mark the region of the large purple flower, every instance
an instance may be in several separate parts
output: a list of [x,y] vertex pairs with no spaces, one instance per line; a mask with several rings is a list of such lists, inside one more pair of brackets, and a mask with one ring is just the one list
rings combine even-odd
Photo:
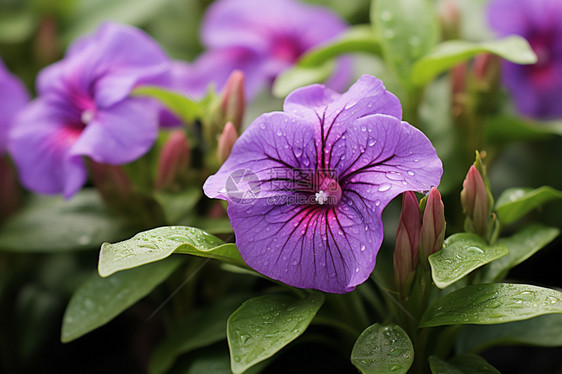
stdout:
[[493,0],[489,9],[489,20],[492,27],[502,36],[517,34],[527,39],[538,57],[538,62],[533,65],[518,65],[505,61],[503,73],[505,83],[514,98],[519,111],[525,115],[541,119],[549,119],[562,117],[562,63],[562,1],[558,0]]
[[420,131],[401,120],[401,107],[397,98],[386,90],[376,77],[364,75],[345,93],[340,95],[322,85],[312,85],[296,90],[285,99],[284,111],[265,114],[256,119],[235,144],[230,156],[217,173],[205,181],[204,190],[207,196],[227,200],[229,204],[228,211],[241,255],[249,266],[270,277],[296,287],[313,288],[336,293],[348,292],[367,279],[373,269],[383,235],[381,211],[397,195],[407,190],[426,191],[440,183],[442,164],[430,142]]
[[[294,64],[303,53],[313,47],[332,39],[345,30],[346,24],[335,14],[324,7],[302,4],[295,0],[219,0],[211,5],[202,23],[202,43],[209,50],[202,54],[187,70],[185,84],[192,95],[199,96],[205,93],[208,84],[213,82],[219,90],[224,84],[232,71],[236,69],[241,70],[245,76],[247,93],[251,97],[267,84],[271,83],[278,74]],[[332,84],[342,86],[348,84],[348,68],[342,65],[340,70],[332,79]]]
[[87,174],[82,156],[88,157],[100,163],[121,164],[133,161],[149,150],[157,136],[159,108],[153,101],[129,96],[134,87],[146,83],[167,85],[169,77],[163,67],[169,60],[156,43],[141,31],[129,26],[108,23],[99,28],[97,32],[72,44],[63,60],[48,67],[39,74],[37,88],[39,97],[21,112],[14,125],[9,147],[20,172],[20,177],[25,187],[40,193],[63,193],[67,197],[73,195],[85,182]]
[[18,112],[22,109],[29,99],[27,91],[19,79],[9,72],[4,65],[0,58],[0,157],[5,152],[8,140],[8,134],[15,117]]

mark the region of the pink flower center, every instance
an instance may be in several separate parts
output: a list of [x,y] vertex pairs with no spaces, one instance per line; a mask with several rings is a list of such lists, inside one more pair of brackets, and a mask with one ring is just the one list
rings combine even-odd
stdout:
[[318,192],[315,193],[315,200],[318,204],[323,205],[336,205],[340,201],[342,193],[339,183],[335,180],[329,177],[324,177],[318,189]]

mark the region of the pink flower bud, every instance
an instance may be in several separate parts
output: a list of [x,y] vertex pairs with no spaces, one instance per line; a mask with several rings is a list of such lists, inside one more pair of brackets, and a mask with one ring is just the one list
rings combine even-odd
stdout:
[[418,262],[418,246],[420,238],[420,231],[421,225],[420,212],[417,199],[414,192],[408,191],[403,194],[402,207],[402,211],[399,219],[394,256],[395,281],[399,289],[403,293],[407,293],[412,280],[417,268]]
[[184,176],[187,172],[190,160],[190,150],[186,134],[181,130],[174,130],[165,143],[161,151],[159,159],[157,177],[155,183],[155,188],[158,190],[171,188],[182,176]]
[[444,206],[439,192],[436,188],[432,188],[428,196],[423,215],[423,222],[421,226],[420,247],[420,254],[424,259],[441,249],[444,241],[445,231],[446,225],[444,213]]
[[227,122],[221,135],[218,142],[217,154],[220,161],[224,163],[230,154],[234,144],[238,138],[236,130],[232,122]]
[[452,110],[453,116],[458,118],[465,112],[467,92],[467,63],[462,63],[455,66],[451,71],[451,86],[453,105]]
[[452,39],[458,39],[459,35],[460,21],[460,13],[457,5],[454,0],[445,0],[441,9],[439,13],[439,19],[442,27],[443,37],[445,40]]
[[232,123],[237,131],[241,130],[245,107],[244,79],[244,75],[241,71],[235,70],[231,74],[224,87],[221,102],[221,112],[225,122],[232,122]]
[[473,164],[471,167],[463,183],[463,189],[461,193],[461,201],[464,213],[466,214],[467,220],[467,229],[487,239],[487,233],[489,224],[490,212],[490,202],[488,198],[488,194],[482,177],[480,173]]
[[96,162],[90,159],[89,164],[91,174],[93,181],[105,202],[110,206],[118,209],[121,205],[127,204],[131,199],[133,192],[133,187],[127,175],[121,166],[104,164]]
[[18,184],[16,172],[13,166],[6,155],[0,155],[0,222],[16,210],[19,206],[21,199],[21,191]]
[[484,90],[488,90],[496,86],[499,80],[500,74],[501,65],[501,61],[499,57],[488,53],[480,54],[475,57],[473,65],[473,75],[477,84],[478,84],[480,89]]

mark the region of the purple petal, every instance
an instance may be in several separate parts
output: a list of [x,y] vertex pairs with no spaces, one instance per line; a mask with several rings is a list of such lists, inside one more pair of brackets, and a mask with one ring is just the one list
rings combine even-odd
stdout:
[[7,71],[1,60],[0,61],[0,156],[5,151],[8,140],[8,134],[15,117],[18,112],[22,109],[29,99],[29,97],[26,89],[18,78]]
[[443,172],[442,164],[428,138],[420,131],[407,123],[390,116],[382,115],[374,115],[362,118],[350,125],[346,133],[346,143],[345,152],[334,153],[331,160],[330,167],[338,170],[343,190],[374,202],[376,206],[383,208],[395,197],[405,191],[428,191],[433,187],[438,186]]
[[120,102],[109,108],[97,112],[92,121],[88,124],[80,137],[73,146],[70,153],[74,156],[88,156],[97,162],[111,164],[124,164],[135,160],[147,152],[151,147],[156,139],[158,127],[158,107],[150,100],[138,98],[131,98]]
[[235,70],[239,70],[244,73],[245,83],[245,92],[248,98],[253,98],[263,86],[264,78],[259,64],[263,58],[254,51],[250,49],[238,47],[234,47],[216,50],[207,51],[197,58],[191,66],[183,65],[177,65],[173,71],[176,80],[182,88],[180,92],[196,98],[202,98],[207,92],[210,84],[214,84],[216,90],[220,91],[223,87],[231,73]]
[[55,112],[41,100],[35,100],[24,109],[16,119],[10,138],[9,149],[18,169],[21,181],[26,188],[39,193],[54,194],[63,193],[67,198],[71,196],[85,183],[87,174],[82,159],[69,154],[70,149],[80,135],[81,129],[70,126],[64,126],[59,113]]
[[332,208],[315,205],[276,205],[269,203],[267,199],[257,199],[251,204],[229,204],[228,213],[234,230],[237,234],[236,243],[245,262],[251,267],[261,273],[295,287],[319,289],[326,292],[339,293],[349,292],[368,278],[375,264],[376,252],[382,242],[382,223],[380,219],[380,211],[373,213],[356,197],[350,196],[345,202]]
[[236,200],[268,199],[294,193],[294,191],[305,188],[305,186],[297,186],[290,178],[297,178],[293,170],[315,170],[317,156],[314,147],[314,126],[297,117],[280,112],[275,112],[262,115],[252,123],[236,142],[229,157],[216,174],[208,178],[203,187],[205,193],[208,197],[225,199],[229,201]]

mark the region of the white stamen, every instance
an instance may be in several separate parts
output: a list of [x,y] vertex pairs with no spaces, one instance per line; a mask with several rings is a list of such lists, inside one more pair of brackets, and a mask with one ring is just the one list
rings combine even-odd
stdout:
[[315,201],[321,205],[325,204],[328,200],[328,196],[325,192],[321,190],[315,194]]
[[94,117],[94,113],[92,110],[88,109],[88,110],[83,111],[81,115],[81,122],[85,125],[89,124],[92,121]]

